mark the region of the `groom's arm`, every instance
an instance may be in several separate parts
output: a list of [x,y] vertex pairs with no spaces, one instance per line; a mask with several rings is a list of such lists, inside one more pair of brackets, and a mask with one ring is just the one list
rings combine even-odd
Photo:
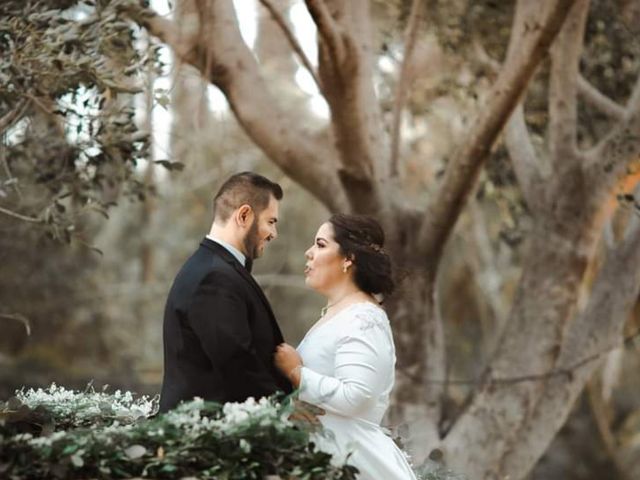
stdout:
[[[225,376],[235,382],[232,391],[243,393],[247,396],[262,397],[275,393],[279,388],[272,374],[257,355],[249,325],[249,314],[246,303],[239,293],[234,290],[232,280],[217,272],[213,272],[203,279],[196,292],[188,312],[188,318],[191,326],[196,333],[206,354],[215,368],[225,372]],[[229,385],[220,385],[221,391],[229,391]]]

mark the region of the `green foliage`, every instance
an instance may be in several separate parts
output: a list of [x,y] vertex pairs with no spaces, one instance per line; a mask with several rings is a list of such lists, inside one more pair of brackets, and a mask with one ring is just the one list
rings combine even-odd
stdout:
[[122,392],[118,389],[115,393],[97,392],[90,386],[83,392],[78,392],[60,387],[53,384],[47,389],[33,389],[17,391],[15,396],[8,401],[7,406],[8,415],[4,420],[9,420],[17,414],[18,421],[22,423],[29,418],[30,412],[39,412],[48,417],[58,431],[82,427],[97,426],[107,426],[116,421],[122,424],[131,424],[140,419],[148,417],[157,411],[157,398],[151,399],[144,396],[135,400],[130,392]]
[[141,130],[134,120],[134,94],[144,91],[146,74],[162,67],[157,57],[157,47],[144,34],[140,27],[127,18],[120,1],[33,2],[10,1],[0,4],[0,101],[3,174],[9,177],[0,187],[0,206],[45,227],[46,231],[55,238],[69,240],[83,215],[93,210],[105,215],[121,191],[135,198],[142,198],[149,193],[147,187],[134,175],[138,162],[149,157],[148,132]]
[[[289,399],[263,399],[259,402],[250,399],[243,403],[230,403],[223,406],[196,399],[162,415],[145,418],[156,406],[155,400],[135,399],[128,392],[109,395],[91,390],[84,393],[69,391],[54,385],[47,390],[17,392],[16,397],[5,404],[0,413],[0,472],[13,479],[64,478],[180,478],[188,475],[202,478],[261,479],[266,475],[279,475],[283,478],[355,480],[356,469],[348,465],[332,466],[330,455],[315,448],[311,435],[320,434],[309,427],[288,420],[293,408]],[[54,425],[39,430],[34,425]]]

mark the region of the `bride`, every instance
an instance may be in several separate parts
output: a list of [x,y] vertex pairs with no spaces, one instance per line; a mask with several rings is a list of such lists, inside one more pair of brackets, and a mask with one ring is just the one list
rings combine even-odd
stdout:
[[351,453],[348,462],[360,470],[358,478],[368,480],[415,480],[415,475],[403,454],[390,437],[383,432],[380,423],[389,404],[389,396],[394,383],[395,349],[387,315],[373,295],[389,295],[394,288],[389,257],[383,249],[384,233],[379,224],[370,217],[354,215],[336,214],[319,228],[313,245],[306,251],[307,262],[305,272],[306,284],[327,298],[327,306],[322,309],[321,318],[307,333],[297,350],[285,343],[279,345],[275,355],[276,366],[299,391],[299,399],[322,408],[326,413],[319,418],[325,429],[332,431],[335,439],[318,438],[319,448],[333,454],[337,462],[343,461]]

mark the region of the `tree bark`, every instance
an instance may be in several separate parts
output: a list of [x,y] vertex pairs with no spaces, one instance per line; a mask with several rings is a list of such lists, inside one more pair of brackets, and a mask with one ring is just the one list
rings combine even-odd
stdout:
[[197,0],[196,4],[200,13],[198,34],[182,39],[173,23],[156,15],[150,17],[137,14],[137,19],[155,35],[171,46],[179,59],[195,66],[212,83],[219,87],[225,95],[239,123],[252,140],[264,151],[267,156],[289,176],[310,192],[332,211],[348,210],[348,203],[337,172],[335,151],[322,142],[314,141],[310,134],[298,126],[304,123],[285,114],[271,95],[254,57],[242,39],[231,0]]
[[[481,110],[470,132],[454,157],[447,166],[444,178],[434,199],[428,207],[420,233],[421,244],[420,257],[429,262],[431,271],[435,274],[440,257],[445,244],[474,185],[481,167],[487,159],[492,146],[520,99],[535,71],[562,26],[564,21],[576,0],[546,1],[540,9],[548,12],[540,23],[536,23],[524,31],[521,41],[522,48],[520,56],[513,56],[511,61],[507,60],[491,90],[487,106]],[[519,2],[518,8],[523,8],[523,2]],[[512,42],[519,41],[512,37]]]
[[383,197],[389,170],[389,160],[387,136],[383,128],[379,104],[370,100],[376,96],[373,86],[373,48],[369,2],[365,0],[348,2],[334,1],[327,2],[307,1],[310,12],[319,30],[319,74],[323,89],[323,94],[329,105],[332,117],[332,130],[341,161],[339,174],[353,211],[359,213],[378,213],[384,210]]

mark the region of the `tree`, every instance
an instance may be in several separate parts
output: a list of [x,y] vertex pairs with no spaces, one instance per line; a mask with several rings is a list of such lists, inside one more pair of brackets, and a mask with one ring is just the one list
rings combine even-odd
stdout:
[[[394,416],[411,422],[425,432],[423,448],[443,450],[450,466],[477,478],[523,478],[542,454],[569,414],[572,405],[606,351],[622,342],[622,328],[640,288],[640,221],[632,215],[624,232],[611,245],[590,289],[585,293],[583,279],[602,230],[601,208],[630,164],[640,156],[640,81],[636,81],[621,106],[580,77],[580,65],[590,4],[587,0],[517,1],[504,62],[496,67],[495,80],[476,114],[425,203],[405,191],[410,175],[402,163],[399,123],[408,98],[404,95],[414,80],[411,67],[419,48],[415,33],[428,13],[423,2],[400,3],[407,16],[406,45],[390,122],[385,119],[374,84],[377,73],[374,10],[380,6],[364,1],[306,0],[305,4],[318,30],[318,70],[305,55],[285,22],[278,22],[302,65],[309,69],[332,113],[327,131],[310,133],[300,126],[308,124],[298,111],[285,110],[271,90],[261,67],[241,37],[232,0],[183,0],[187,10],[196,12],[195,22],[186,26],[161,16],[131,0],[107,2],[119,14],[127,14],[172,48],[178,60],[192,65],[224,93],[234,114],[247,134],[279,168],[331,210],[373,214],[383,223],[388,234],[388,249],[409,278],[399,296],[390,300],[388,307],[394,321],[399,364],[404,374],[398,378]],[[519,285],[493,354],[460,411],[453,418],[443,406],[447,400],[447,364],[444,329],[437,292],[444,248],[505,125],[505,142],[531,221]],[[548,88],[548,148],[537,149],[529,134],[523,103],[536,72],[543,68],[550,48],[550,80]],[[579,94],[607,113],[607,129],[591,146],[580,137]],[[269,0],[260,1],[278,19],[278,11]],[[452,2],[461,16],[467,2]],[[436,14],[442,2],[427,2]]]
[[[318,30],[319,66],[314,75],[331,110],[331,143],[315,142],[298,127],[302,122],[286,114],[270,94],[259,66],[242,40],[231,1],[195,1],[199,12],[199,31],[180,37],[170,20],[137,15],[143,26],[171,46],[182,61],[193,65],[225,94],[237,119],[256,144],[287,174],[311,192],[332,211],[343,210],[376,215],[390,233],[390,250],[400,266],[418,265],[404,296],[391,304],[391,316],[402,320],[396,324],[401,364],[420,381],[399,387],[398,400],[418,406],[432,436],[431,446],[441,445],[451,465],[480,478],[522,478],[541,455],[565,419],[604,350],[620,342],[622,326],[630,307],[639,294],[640,234],[637,219],[632,219],[625,235],[609,253],[583,309],[578,308],[581,280],[600,232],[597,212],[626,168],[639,154],[640,82],[635,87],[607,135],[586,151],[576,141],[579,68],[589,1],[517,2],[508,50],[485,106],[478,113],[471,129],[448,164],[436,194],[427,207],[416,208],[403,194],[396,159],[388,145],[397,145],[397,128],[392,139],[384,124],[372,82],[374,50],[369,2],[305,1]],[[444,436],[438,429],[442,409],[445,360],[443,328],[434,296],[442,251],[491,150],[513,112],[508,134],[511,157],[525,201],[534,219],[520,284],[498,347],[467,407]],[[549,110],[549,163],[536,159],[524,133],[520,103],[531,79],[552,44]],[[413,4],[407,37],[411,48],[412,26],[423,13],[420,1]],[[402,97],[396,112],[402,111]]]

